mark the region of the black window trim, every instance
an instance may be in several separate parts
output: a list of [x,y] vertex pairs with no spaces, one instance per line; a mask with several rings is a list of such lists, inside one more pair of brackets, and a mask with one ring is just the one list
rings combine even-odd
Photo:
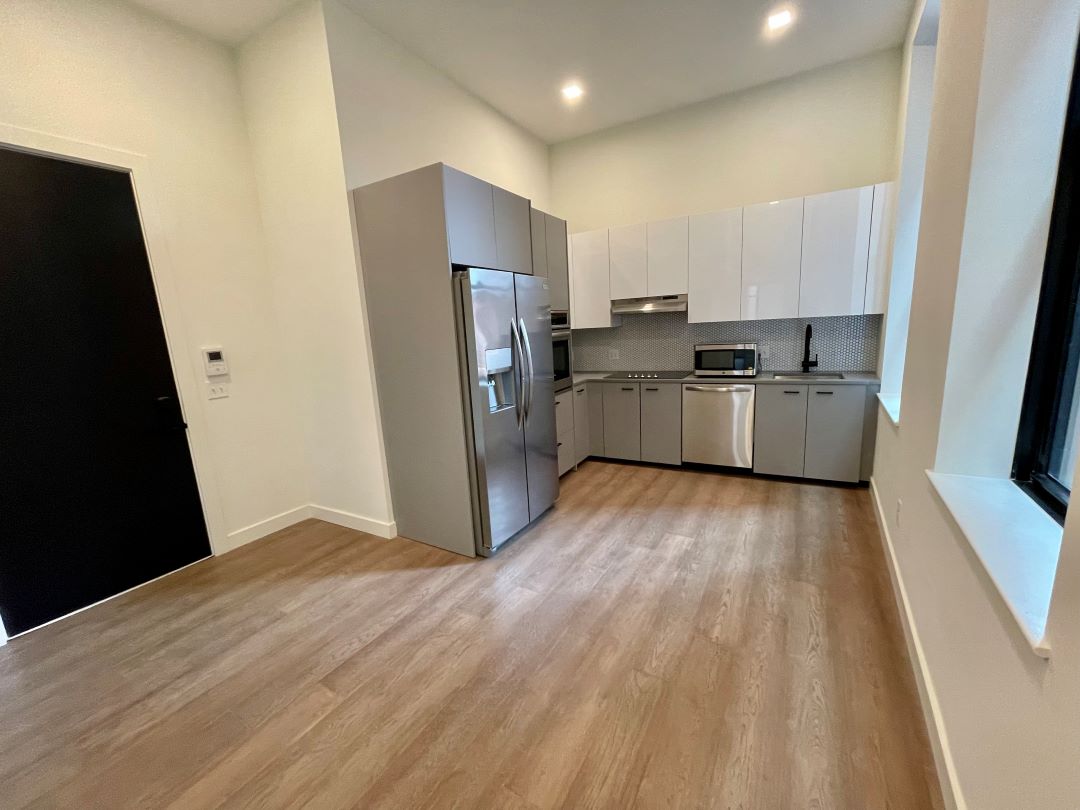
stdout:
[[1067,109],[1044,268],[1014,460],[1013,475],[1015,482],[1060,523],[1064,522],[1070,492],[1049,474],[1054,437],[1066,429],[1070,410],[1062,404],[1074,389],[1080,361],[1080,329],[1075,329],[1077,300],[1080,289],[1080,120],[1080,54],[1078,50]]

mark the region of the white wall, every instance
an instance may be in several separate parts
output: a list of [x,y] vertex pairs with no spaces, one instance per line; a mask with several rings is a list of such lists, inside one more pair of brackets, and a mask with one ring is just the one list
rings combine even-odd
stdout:
[[548,149],[545,144],[466,91],[437,70],[372,27],[354,11],[333,0],[323,0],[347,185],[353,188],[436,162],[443,162],[533,200],[538,209],[549,205]]
[[239,51],[238,61],[257,175],[270,269],[279,303],[292,374],[291,383],[301,394],[301,422],[306,453],[309,496],[318,516],[387,536],[394,535],[366,329],[363,314],[322,7],[315,1],[303,3],[245,43]]
[[555,145],[551,149],[553,211],[568,220],[573,231],[621,225],[875,183],[895,177],[895,150],[902,53],[897,49],[850,61]]
[[[304,503],[294,387],[284,364],[272,292],[267,281],[255,184],[232,54],[227,49],[111,0],[4,0],[0,8],[0,123],[144,155],[155,182],[154,198],[168,255],[150,255],[156,269],[167,264],[176,283],[162,295],[174,295],[181,322],[169,324],[173,348],[181,341],[188,367],[176,371],[194,385],[185,401],[193,441],[206,449],[210,467],[199,480],[217,482],[221,515],[209,515],[218,552],[235,543],[239,529]],[[197,347],[221,343],[229,354],[232,379],[230,399],[208,402],[202,395],[203,374]]]
[[906,103],[902,117],[904,124],[892,239],[892,255],[890,263],[889,296],[882,351],[882,394],[900,393],[905,359],[915,265],[929,134],[936,46],[932,45],[912,45],[907,46],[905,54],[906,79],[902,95]]
[[[874,483],[906,605],[924,696],[933,709],[932,734],[943,744],[939,759],[942,777],[951,781],[956,805],[988,810],[1024,807],[1075,808],[1080,791],[1080,712],[1080,516],[1075,509],[1067,521],[1047,631],[1052,650],[1049,662],[1035,656],[994,586],[924,475],[946,456],[995,469],[974,443],[977,436],[990,446],[1014,435],[1016,414],[995,397],[982,402],[966,396],[966,411],[947,412],[960,380],[981,388],[969,365],[982,356],[981,379],[999,381],[1015,396],[1023,381],[984,360],[999,354],[999,344],[980,325],[1006,333],[1019,353],[1030,338],[1029,287],[1045,250],[1045,197],[1054,182],[1048,167],[1058,154],[1065,93],[1071,76],[1080,8],[1074,0],[977,0],[943,4],[925,181],[899,428],[880,418]],[[899,522],[895,517],[898,498],[904,502]]]

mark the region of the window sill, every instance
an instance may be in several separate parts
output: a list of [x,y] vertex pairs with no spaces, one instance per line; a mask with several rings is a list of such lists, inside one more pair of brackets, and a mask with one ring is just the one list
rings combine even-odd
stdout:
[[887,415],[893,426],[899,426],[901,397],[899,394],[883,394],[879,393],[877,396],[881,408]]
[[1035,654],[1049,659],[1050,647],[1045,635],[1048,614],[1062,538],[1062,528],[1027,495],[1010,480],[927,472],[927,476],[987,572]]

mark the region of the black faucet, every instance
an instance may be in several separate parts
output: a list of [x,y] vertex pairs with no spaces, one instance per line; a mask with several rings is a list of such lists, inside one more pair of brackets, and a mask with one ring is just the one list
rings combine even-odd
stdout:
[[810,344],[812,336],[812,327],[807,323],[805,332],[804,353],[803,359],[801,365],[803,373],[809,373],[811,369],[818,366],[818,356],[816,352],[812,361],[810,358]]

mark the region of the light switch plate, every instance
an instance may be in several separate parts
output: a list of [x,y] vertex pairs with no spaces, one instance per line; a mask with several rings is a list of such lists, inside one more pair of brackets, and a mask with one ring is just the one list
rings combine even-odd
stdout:
[[229,394],[228,385],[225,383],[207,383],[208,395],[208,399],[212,400],[219,399],[228,398]]

